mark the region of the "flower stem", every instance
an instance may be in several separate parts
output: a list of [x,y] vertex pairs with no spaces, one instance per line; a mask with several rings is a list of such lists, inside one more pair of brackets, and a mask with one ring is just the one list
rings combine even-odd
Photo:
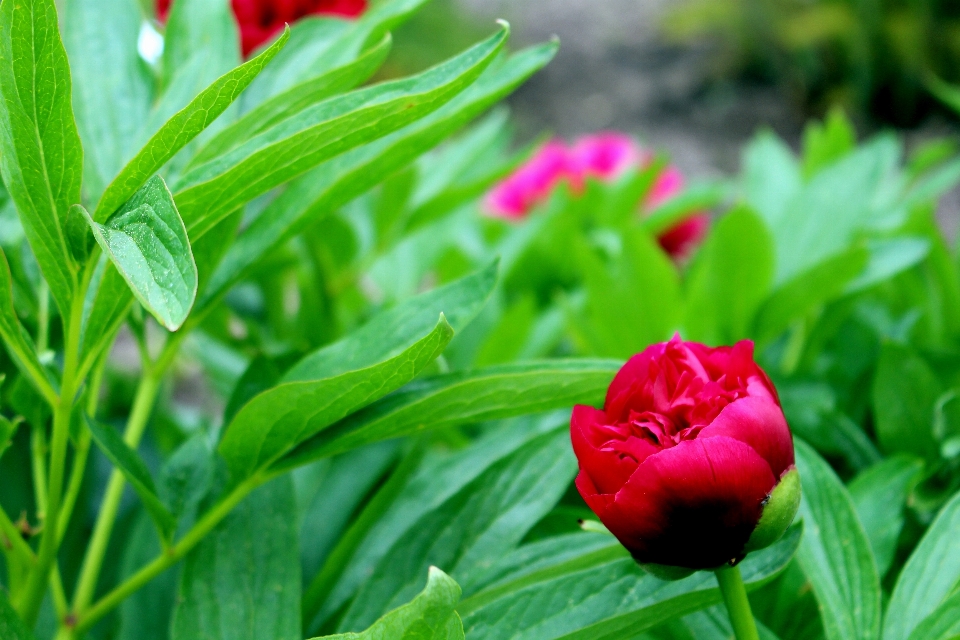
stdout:
[[756,624],[753,617],[740,571],[738,566],[725,566],[714,571],[728,612],[735,636],[737,640],[759,640]]

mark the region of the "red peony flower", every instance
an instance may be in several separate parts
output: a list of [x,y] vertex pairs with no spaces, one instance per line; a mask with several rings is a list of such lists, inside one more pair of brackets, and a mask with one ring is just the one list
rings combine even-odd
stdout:
[[[367,0],[232,0],[232,8],[240,30],[242,50],[244,56],[248,56],[253,50],[279,33],[287,22],[291,24],[304,17],[311,15],[328,15],[354,18],[363,14],[367,7]],[[157,0],[157,12],[160,22],[166,22],[172,0]]]
[[[558,140],[550,141],[527,162],[489,192],[485,201],[485,209],[494,216],[515,220],[523,219],[537,206],[545,202],[556,185],[563,180],[567,180],[575,193],[581,191],[588,176],[607,182],[619,179],[628,171],[641,169],[650,163],[652,154],[639,146],[632,137],[616,132],[603,132],[580,137],[570,148]],[[701,242],[709,226],[709,215],[697,212],[663,233],[658,239],[664,250],[675,259],[683,259]],[[675,167],[669,166],[659,175],[643,205],[643,210],[648,211],[678,194],[683,188],[683,176]]]
[[[742,558],[746,551],[765,546],[779,538],[795,514],[799,499],[798,488],[771,509],[770,496],[782,479],[793,476],[782,484],[797,487],[791,435],[772,382],[754,361],[752,341],[742,341],[731,347],[712,348],[675,337],[668,342],[655,344],[630,359],[619,371],[608,390],[603,410],[581,405],[574,407],[571,424],[572,444],[581,468],[575,484],[590,508],[640,563],[708,570]],[[757,526],[766,511],[779,513],[774,528]]]

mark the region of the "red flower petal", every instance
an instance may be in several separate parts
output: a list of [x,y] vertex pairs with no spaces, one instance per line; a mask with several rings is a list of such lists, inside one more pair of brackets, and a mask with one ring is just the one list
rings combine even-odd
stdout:
[[[589,475],[592,485],[600,488],[595,492],[613,494],[631,477],[637,467],[638,460],[623,457],[611,449],[603,450],[602,445],[611,438],[602,432],[602,428],[606,423],[606,415],[601,411],[589,406],[578,405],[574,407],[571,422],[571,439],[574,451],[580,463],[582,474]],[[658,447],[650,445],[643,458],[657,451]]]
[[[604,523],[633,554],[638,561],[700,569],[717,567],[739,555],[761,516],[762,502],[775,485],[776,480],[769,466],[755,450],[743,442],[723,436],[685,441],[646,459],[620,491],[612,504],[603,505],[603,512],[597,511]],[[593,497],[590,502],[606,502]]]
[[791,435],[786,421],[781,409],[772,398],[754,397],[746,397],[737,400],[726,406],[712,423],[700,432],[698,438],[703,439],[725,436],[746,443],[760,455],[769,465],[775,477],[779,478],[783,472],[794,464],[794,452]]

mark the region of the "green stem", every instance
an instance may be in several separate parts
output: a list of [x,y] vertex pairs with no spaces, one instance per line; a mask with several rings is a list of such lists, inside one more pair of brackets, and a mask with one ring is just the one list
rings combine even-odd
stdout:
[[182,538],[160,555],[110,592],[88,609],[78,615],[74,633],[81,635],[124,600],[181,559],[230,513],[234,507],[254,489],[267,480],[264,476],[255,475],[238,485],[223,499],[207,512],[203,516]]
[[47,485],[47,471],[46,458],[48,451],[45,430],[45,425],[31,425],[31,449],[35,504],[35,516],[39,522],[45,520],[47,497],[48,492]]
[[29,629],[34,626],[50,577],[50,571],[55,561],[58,546],[59,522],[63,484],[73,402],[81,381],[76,377],[79,353],[79,346],[82,318],[82,310],[85,288],[81,288],[74,296],[70,313],[64,351],[64,364],[60,395],[54,410],[53,427],[47,488],[46,512],[37,563],[30,575],[19,603],[21,617]]
[[[86,609],[93,600],[102,564],[113,529],[126,482],[121,472],[115,469],[111,474],[90,542],[85,555],[73,600],[73,612],[78,614]],[[171,335],[156,362],[143,362],[144,372],[139,383],[124,435],[124,440],[133,450],[138,447],[149,419],[163,377],[174,358],[185,335],[181,332]]]
[[[125,486],[125,478],[119,470],[114,469],[110,476],[90,542],[85,555],[73,600],[73,611],[78,612],[84,610],[93,599],[103,559],[106,553]],[[148,421],[159,387],[159,379],[150,370],[141,377],[124,434],[124,440],[133,450],[138,447]]]
[[736,640],[759,640],[756,624],[751,611],[750,605],[740,571],[738,566],[725,566],[715,571],[715,572],[734,632]]

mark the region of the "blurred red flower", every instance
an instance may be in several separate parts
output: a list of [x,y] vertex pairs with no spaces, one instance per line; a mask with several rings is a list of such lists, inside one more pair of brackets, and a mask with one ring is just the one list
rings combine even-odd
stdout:
[[[240,30],[242,51],[245,57],[259,46],[279,33],[287,23],[291,24],[304,17],[312,15],[327,15],[351,18],[360,16],[367,8],[367,0],[232,0],[232,8]],[[171,0],[157,0],[157,15],[161,22],[165,22],[170,10]]]
[[628,361],[610,384],[602,410],[580,404],[573,409],[570,437],[581,468],[575,485],[592,510],[639,562],[698,569],[715,568],[742,557],[774,488],[795,465],[792,439],[773,384],[753,359],[753,342],[743,340],[732,347],[710,347],[675,337],[668,342],[654,344]]

